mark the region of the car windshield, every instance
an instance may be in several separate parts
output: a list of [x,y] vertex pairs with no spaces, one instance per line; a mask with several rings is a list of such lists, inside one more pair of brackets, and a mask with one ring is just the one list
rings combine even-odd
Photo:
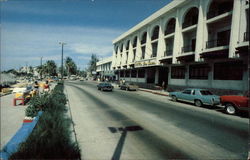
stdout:
[[199,92],[203,95],[213,95],[210,91],[206,90],[202,90]]

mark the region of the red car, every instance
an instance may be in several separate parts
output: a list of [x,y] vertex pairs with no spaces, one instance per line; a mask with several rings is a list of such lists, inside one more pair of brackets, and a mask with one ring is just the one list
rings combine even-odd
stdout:
[[236,114],[236,112],[241,111],[249,111],[249,93],[245,96],[230,95],[220,96],[221,104],[225,106],[225,109],[226,113],[231,114]]

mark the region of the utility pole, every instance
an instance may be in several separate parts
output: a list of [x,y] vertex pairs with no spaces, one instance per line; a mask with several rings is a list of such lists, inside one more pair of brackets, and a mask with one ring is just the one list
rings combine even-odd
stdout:
[[40,62],[41,68],[40,77],[42,80],[42,61],[43,57],[41,57]]
[[62,51],[61,64],[61,78],[63,81],[63,46],[67,44],[64,42],[60,42],[58,43],[62,45]]

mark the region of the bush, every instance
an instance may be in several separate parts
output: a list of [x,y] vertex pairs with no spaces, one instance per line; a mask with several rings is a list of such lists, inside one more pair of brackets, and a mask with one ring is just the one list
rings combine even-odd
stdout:
[[[50,95],[44,95],[40,97],[34,97],[33,101],[30,102],[30,108],[27,108],[26,113],[33,115],[40,110],[44,111],[31,135],[27,138],[26,142],[22,143],[19,147],[19,151],[13,154],[9,159],[80,159],[80,151],[76,142],[72,142],[71,120],[71,119],[67,118],[66,113],[66,98],[63,92],[63,85],[61,84],[56,86]],[[41,105],[43,107],[37,107]]]

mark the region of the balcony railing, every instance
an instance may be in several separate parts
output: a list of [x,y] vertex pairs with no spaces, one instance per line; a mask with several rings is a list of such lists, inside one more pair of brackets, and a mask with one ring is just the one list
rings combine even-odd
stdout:
[[225,46],[229,45],[229,39],[215,39],[213,40],[207,41],[206,44],[206,48],[212,48],[221,46]]
[[165,35],[173,33],[175,30],[175,26],[173,24],[172,26],[168,26],[166,30],[165,31]]
[[191,52],[195,51],[195,46],[193,45],[190,45],[182,47],[182,53]]
[[168,56],[172,56],[173,52],[173,50],[171,48],[170,50],[166,50],[164,53],[164,57]]
[[245,32],[244,35],[244,42],[247,41],[249,41],[249,32]]
[[224,9],[222,10],[212,10],[207,13],[207,19],[210,19],[220,15],[224,13],[232,11],[232,9]]

